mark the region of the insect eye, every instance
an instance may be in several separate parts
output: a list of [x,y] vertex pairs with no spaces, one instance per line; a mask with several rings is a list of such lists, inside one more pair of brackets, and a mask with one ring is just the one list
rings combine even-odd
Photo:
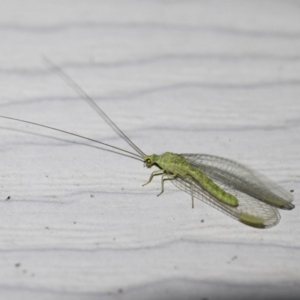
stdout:
[[151,160],[149,159],[147,159],[147,163],[150,164],[151,164]]

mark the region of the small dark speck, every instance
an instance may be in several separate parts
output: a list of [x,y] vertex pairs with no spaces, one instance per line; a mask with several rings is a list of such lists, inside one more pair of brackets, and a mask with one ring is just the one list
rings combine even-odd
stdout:
[[45,227],[45,229],[49,230],[49,227]]
[[24,274],[28,272],[27,271],[25,268],[23,271]]
[[74,221],[73,224],[77,224],[78,223]]
[[118,293],[121,293],[119,294],[123,293],[123,289],[121,288],[119,288],[118,291]]
[[48,175],[45,176],[48,178]]
[[10,200],[11,198],[9,195],[6,199],[6,201]]
[[94,195],[92,194],[89,196],[92,198],[94,198]]
[[234,256],[226,263],[231,264],[231,262],[232,262],[238,258],[238,256],[236,255]]
[[292,189],[289,191],[292,193],[295,191]]
[[204,223],[204,219],[203,220],[202,218],[201,223]]
[[208,300],[208,298],[202,298],[202,300]]
[[35,277],[35,274],[33,273],[32,272],[31,277]]
[[17,263],[16,262],[15,267],[17,267],[17,268],[21,266],[21,263]]

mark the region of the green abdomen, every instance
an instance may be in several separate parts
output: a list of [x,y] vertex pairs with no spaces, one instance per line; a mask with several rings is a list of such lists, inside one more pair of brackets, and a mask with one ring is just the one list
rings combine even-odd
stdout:
[[191,176],[204,190],[217,199],[223,203],[233,207],[238,207],[238,199],[232,195],[228,193],[221,188],[210,179],[199,169],[193,166],[186,161],[182,155],[167,152],[161,155],[156,155],[154,162],[156,163],[163,169],[171,174],[179,176],[183,178],[187,176]]
[[233,207],[237,207],[238,205],[238,199],[234,196],[228,193],[222,189],[198,169],[195,168],[191,166],[189,166],[188,170],[189,168],[188,174],[195,180],[196,180],[203,189],[216,198],[220,201],[224,203]]

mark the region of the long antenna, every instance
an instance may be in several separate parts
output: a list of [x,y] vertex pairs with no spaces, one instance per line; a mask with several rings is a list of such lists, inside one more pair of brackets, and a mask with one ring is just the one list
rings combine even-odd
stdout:
[[101,144],[107,147],[113,148],[115,149],[126,153],[137,157],[141,159],[143,162],[142,158],[142,155],[137,154],[120,148],[112,145],[101,142],[97,140],[86,137],[73,133],[63,130],[48,126],[37,123],[24,120],[10,117],[2,116],[0,114],[0,118],[4,118],[7,119],[21,122],[38,126],[53,130],[61,132],[74,136],[88,140],[96,143]]
[[42,56],[43,60],[49,65],[51,66],[58,76],[60,76],[65,82],[68,85],[72,88],[72,90],[76,92],[82,99],[86,100],[89,105],[96,111],[113,130],[121,137],[138,153],[142,156],[146,155],[138,146],[134,144],[128,136],[110,119],[107,115],[96,103],[73,79],[61,68],[53,62],[48,58],[44,56]]

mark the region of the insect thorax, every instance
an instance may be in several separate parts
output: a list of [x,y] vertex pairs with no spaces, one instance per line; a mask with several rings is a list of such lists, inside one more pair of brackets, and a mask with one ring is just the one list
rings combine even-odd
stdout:
[[154,165],[156,165],[167,172],[168,173],[176,174],[180,173],[185,169],[189,167],[189,166],[186,161],[182,156],[182,155],[169,152],[167,152],[160,155],[152,154],[154,155],[148,155],[144,157],[144,161],[147,167],[149,168]]

